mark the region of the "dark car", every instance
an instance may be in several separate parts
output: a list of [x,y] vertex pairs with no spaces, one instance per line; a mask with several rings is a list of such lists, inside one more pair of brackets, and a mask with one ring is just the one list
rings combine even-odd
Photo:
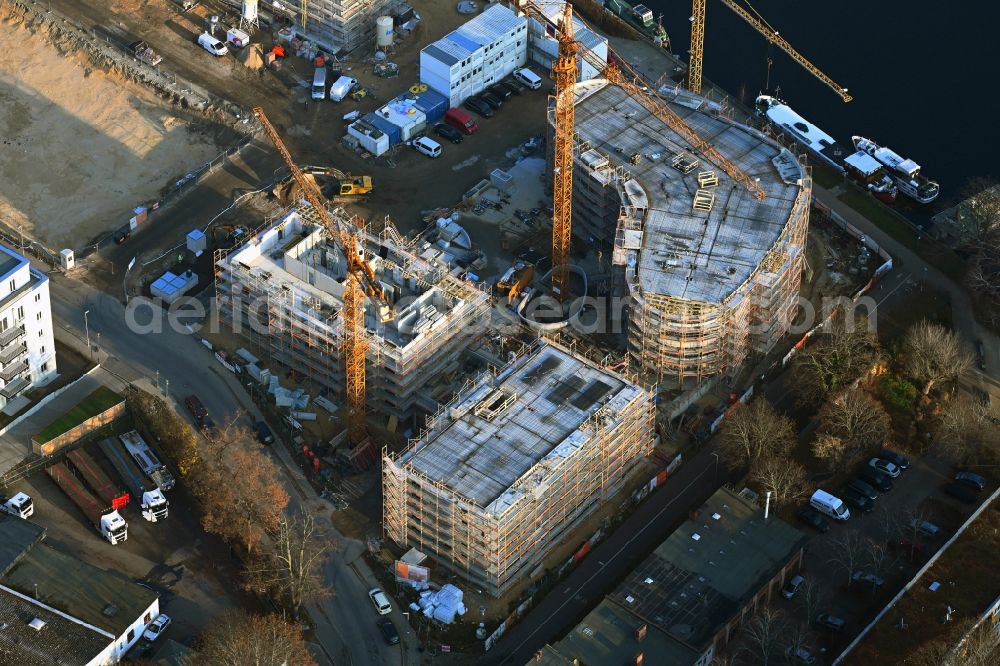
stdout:
[[955,482],[968,486],[978,491],[984,490],[986,486],[986,481],[984,477],[976,473],[965,471],[957,473],[954,479]]
[[845,620],[837,616],[827,613],[819,613],[814,620],[815,625],[829,629],[832,631],[839,632],[843,630],[846,624]]
[[526,89],[523,85],[516,81],[512,79],[506,79],[508,80],[501,81],[498,85],[505,87],[511,94],[516,95],[520,95],[522,91]]
[[200,421],[208,416],[208,411],[196,395],[193,394],[185,397],[184,402],[186,407],[193,416]]
[[874,510],[875,502],[871,498],[845,487],[841,491],[840,498],[853,509],[857,509],[865,514],[870,513]]
[[880,496],[874,487],[865,481],[859,478],[850,480],[846,485],[845,489],[872,500],[875,500]]
[[113,238],[115,243],[120,245],[126,242],[130,238],[131,234],[131,230],[129,228],[125,228],[119,230],[115,233]]
[[870,468],[861,470],[857,478],[882,492],[887,492],[892,490],[893,486],[892,480],[888,476]]
[[983,343],[981,340],[976,340],[975,345],[978,361],[979,366],[981,370],[986,370],[986,362],[985,351]]
[[489,105],[489,106],[495,110],[500,110],[503,104],[503,100],[495,95],[488,92],[480,93],[479,98]]
[[948,495],[964,503],[970,504],[974,504],[978,502],[978,497],[975,491],[968,486],[957,482],[948,483],[944,488],[944,492]]
[[272,444],[274,440],[272,431],[266,423],[260,420],[255,427],[258,439],[263,445],[268,445]]
[[478,97],[470,97],[463,102],[464,107],[472,111],[485,118],[492,118],[495,114],[495,112],[491,106]]
[[797,513],[797,518],[805,524],[822,533],[829,532],[830,525],[826,518],[816,511],[809,508],[804,508]]
[[509,77],[503,81],[504,84],[515,87],[519,89],[519,91],[523,92],[528,90],[528,86],[520,81],[513,77]]
[[901,470],[906,470],[910,465],[909,460],[904,456],[896,452],[886,449],[882,449],[877,452],[877,457],[893,463]]
[[455,144],[461,143],[463,140],[463,135],[459,130],[445,123],[439,123],[434,126],[434,132],[438,135],[446,139]]
[[507,87],[500,84],[500,82],[487,87],[487,91],[491,94],[496,96],[502,101],[508,100],[513,94]]
[[383,618],[376,622],[388,645],[394,645],[399,644],[400,640],[398,632],[391,620],[387,618]]

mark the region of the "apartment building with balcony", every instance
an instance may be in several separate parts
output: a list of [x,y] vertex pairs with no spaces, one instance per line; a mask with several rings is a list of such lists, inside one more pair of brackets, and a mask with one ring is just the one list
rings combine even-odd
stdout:
[[28,259],[0,244],[0,408],[4,407],[32,386],[43,385],[56,376],[56,363],[48,279],[46,275],[31,267]]

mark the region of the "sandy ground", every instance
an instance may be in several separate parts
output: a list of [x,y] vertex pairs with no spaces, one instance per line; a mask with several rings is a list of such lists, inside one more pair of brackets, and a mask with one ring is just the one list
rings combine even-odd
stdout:
[[150,92],[136,85],[122,83],[99,71],[93,71],[82,54],[65,54],[41,35],[4,23],[0,35],[0,52],[7,54],[0,65],[0,160],[0,215],[11,229],[23,224],[24,232],[52,247],[78,249],[96,236],[127,221],[134,206],[153,197],[181,175],[215,157],[221,150],[208,123],[191,123],[177,117]]

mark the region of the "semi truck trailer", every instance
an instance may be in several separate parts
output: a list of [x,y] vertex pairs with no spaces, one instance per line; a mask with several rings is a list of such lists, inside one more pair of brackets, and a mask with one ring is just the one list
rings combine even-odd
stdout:
[[116,441],[112,437],[99,442],[99,446],[129,490],[134,500],[140,504],[143,518],[151,522],[166,519],[168,514],[168,502],[157,485],[150,480],[146,479],[133,462],[121,443]]
[[116,511],[127,506],[130,499],[128,491],[123,492],[111,479],[89,454],[81,449],[74,449],[67,454],[67,459],[78,474],[102,502]]
[[53,465],[46,470],[49,476],[81,511],[105,539],[114,545],[127,540],[127,523],[116,510],[105,508],[99,501],[70,470],[64,461]]
[[174,487],[175,481],[168,469],[162,464],[149,446],[142,438],[137,431],[132,431],[119,436],[124,447],[144,475],[151,480],[164,492],[168,491]]

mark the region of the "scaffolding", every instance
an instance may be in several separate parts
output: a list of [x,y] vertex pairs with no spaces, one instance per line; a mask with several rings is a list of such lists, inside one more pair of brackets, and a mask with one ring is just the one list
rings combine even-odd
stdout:
[[393,0],[284,0],[283,4],[291,15],[297,18],[296,26],[307,39],[315,41],[334,54],[340,51],[349,52],[368,44],[375,49],[375,23],[378,16],[389,15],[394,4]]
[[[300,204],[276,222],[254,232],[245,246],[215,253],[216,296],[222,320],[260,352],[269,365],[279,364],[343,397],[345,389],[344,348],[346,343],[340,315],[344,302],[346,272],[339,272],[341,258],[309,206]],[[424,389],[443,376],[458,370],[460,354],[485,330],[489,311],[489,295],[442,269],[434,270],[411,253],[405,242],[374,235],[366,225],[357,235],[376,269],[378,279],[397,306],[392,318],[383,322],[384,313],[371,299],[354,305],[365,321],[367,409],[404,422],[435,408],[437,404]],[[334,215],[347,215],[339,208]]]
[[[610,244],[618,295],[627,296],[628,348],[634,366],[646,380],[667,388],[688,388],[713,375],[736,373],[752,352],[767,352],[794,319],[804,260],[811,182],[808,172],[793,154],[758,131],[730,120],[720,106],[686,92],[663,97],[671,112],[713,147],[713,152],[699,151],[639,99],[632,88],[597,79],[578,83],[575,88],[577,145],[575,153],[574,219],[582,221],[578,230]],[[755,175],[753,192],[732,178],[715,155],[722,155],[741,172]]]
[[613,499],[640,462],[652,449],[654,408],[651,393],[613,371],[553,341],[541,339],[515,355],[508,367],[490,370],[469,381],[450,403],[444,405],[428,420],[425,429],[399,454],[383,450],[384,533],[402,547],[416,547],[433,557],[441,567],[463,577],[497,597],[525,578],[593,512]]

